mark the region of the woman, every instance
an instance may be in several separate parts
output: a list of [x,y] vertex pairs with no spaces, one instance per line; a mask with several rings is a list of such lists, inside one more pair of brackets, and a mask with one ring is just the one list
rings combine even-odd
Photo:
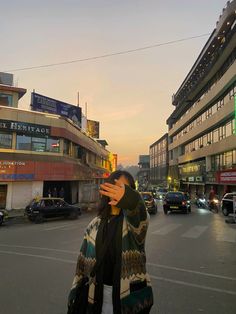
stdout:
[[76,287],[85,276],[90,276],[96,261],[101,254],[101,250],[105,241],[109,242],[108,247],[94,278],[90,278],[87,313],[92,314],[145,314],[149,313],[153,302],[153,295],[149,277],[146,271],[146,259],[144,246],[148,225],[148,215],[143,201],[140,195],[135,189],[135,185],[133,177],[127,172],[118,170],[112,173],[105,183],[101,185],[100,195],[102,195],[98,215],[88,226],[86,231],[78,259],[75,278],[74,279],[72,289]]

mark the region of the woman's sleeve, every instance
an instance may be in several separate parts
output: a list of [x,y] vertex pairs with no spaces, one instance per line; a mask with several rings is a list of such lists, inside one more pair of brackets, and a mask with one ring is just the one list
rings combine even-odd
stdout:
[[122,209],[127,220],[128,225],[129,229],[132,233],[134,236],[137,243],[141,245],[144,243],[148,226],[148,214],[143,200],[141,196],[138,192],[127,185],[125,185],[125,193],[121,200],[118,202],[117,207]]

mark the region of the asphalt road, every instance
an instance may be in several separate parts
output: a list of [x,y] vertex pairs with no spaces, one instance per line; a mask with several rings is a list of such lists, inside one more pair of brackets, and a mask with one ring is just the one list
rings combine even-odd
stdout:
[[[159,204],[159,211],[157,215],[151,216],[149,229],[146,243],[147,261],[147,267],[152,279],[155,301],[151,314],[192,314],[196,313],[217,314],[234,314],[236,309],[236,225],[225,224],[225,218],[219,214],[215,214],[203,209],[193,209],[192,214],[173,213],[165,216]],[[75,221],[57,220],[49,221],[39,225],[12,221],[0,228],[0,314],[66,314],[66,301],[73,277],[77,257],[85,227],[92,218],[93,214],[85,214]]]

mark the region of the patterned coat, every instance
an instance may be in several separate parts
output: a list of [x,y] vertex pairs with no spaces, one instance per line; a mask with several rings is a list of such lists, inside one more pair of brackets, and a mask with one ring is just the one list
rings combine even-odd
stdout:
[[[121,259],[119,285],[120,307],[121,314],[138,314],[143,310],[151,308],[153,301],[153,295],[149,276],[146,271],[146,257],[144,248],[149,216],[142,198],[138,192],[125,185],[125,194],[117,205],[118,208],[121,208],[123,213],[121,249]],[[95,243],[101,221],[101,217],[96,217],[91,221],[86,230],[80,251],[74,279],[72,289],[78,284],[83,276],[88,276],[96,262],[96,252]],[[95,302],[95,296],[96,278],[90,282],[88,302],[91,308]],[[129,289],[137,284],[138,289]]]

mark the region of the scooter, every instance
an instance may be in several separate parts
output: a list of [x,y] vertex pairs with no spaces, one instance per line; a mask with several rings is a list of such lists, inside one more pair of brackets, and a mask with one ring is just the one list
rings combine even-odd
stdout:
[[0,210],[0,226],[1,226],[8,216],[7,212],[3,210]]

